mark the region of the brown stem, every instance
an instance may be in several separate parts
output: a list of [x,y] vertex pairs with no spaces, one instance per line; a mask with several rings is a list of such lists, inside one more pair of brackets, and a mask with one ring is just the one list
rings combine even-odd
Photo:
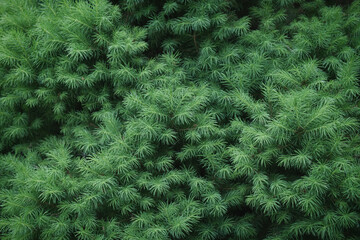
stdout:
[[192,125],[194,126],[188,128],[178,129],[179,131],[192,130],[197,128],[197,124]]
[[194,31],[193,36],[194,43],[197,51],[198,52],[199,52],[199,48],[196,40],[196,35]]

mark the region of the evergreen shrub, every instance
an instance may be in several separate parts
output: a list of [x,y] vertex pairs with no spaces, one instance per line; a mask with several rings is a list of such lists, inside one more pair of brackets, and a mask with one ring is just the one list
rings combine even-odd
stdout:
[[360,13],[360,1],[290,0],[71,0],[0,0],[0,239],[5,240],[109,240],[113,239],[130,240],[243,240],[360,240],[360,137],[359,133]]

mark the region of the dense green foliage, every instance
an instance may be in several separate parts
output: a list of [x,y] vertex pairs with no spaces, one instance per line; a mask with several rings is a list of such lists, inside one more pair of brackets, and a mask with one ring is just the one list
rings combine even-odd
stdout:
[[360,139],[359,133],[360,13],[360,1],[284,0],[239,1],[231,0],[58,0],[0,0],[0,238],[4,240],[36,239],[133,240],[197,239],[202,240],[222,239],[311,240],[357,240],[360,235]]

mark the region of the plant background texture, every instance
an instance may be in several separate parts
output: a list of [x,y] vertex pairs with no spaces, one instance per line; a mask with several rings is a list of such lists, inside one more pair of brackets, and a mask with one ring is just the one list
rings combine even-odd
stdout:
[[358,240],[360,236],[360,138],[359,134],[360,12],[360,1],[290,0],[165,0],[0,0],[0,238],[4,240],[35,240],[40,239],[73,240],[174,240],[179,239],[198,240],[261,240]]

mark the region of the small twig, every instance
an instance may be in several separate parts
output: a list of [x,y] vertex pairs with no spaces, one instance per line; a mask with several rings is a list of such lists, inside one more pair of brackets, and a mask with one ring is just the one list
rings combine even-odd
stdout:
[[199,48],[196,40],[196,35],[194,31],[193,38],[194,42],[197,52],[199,52]]
[[181,129],[178,129],[179,131],[192,130],[197,128],[197,124],[194,124],[193,127]]

